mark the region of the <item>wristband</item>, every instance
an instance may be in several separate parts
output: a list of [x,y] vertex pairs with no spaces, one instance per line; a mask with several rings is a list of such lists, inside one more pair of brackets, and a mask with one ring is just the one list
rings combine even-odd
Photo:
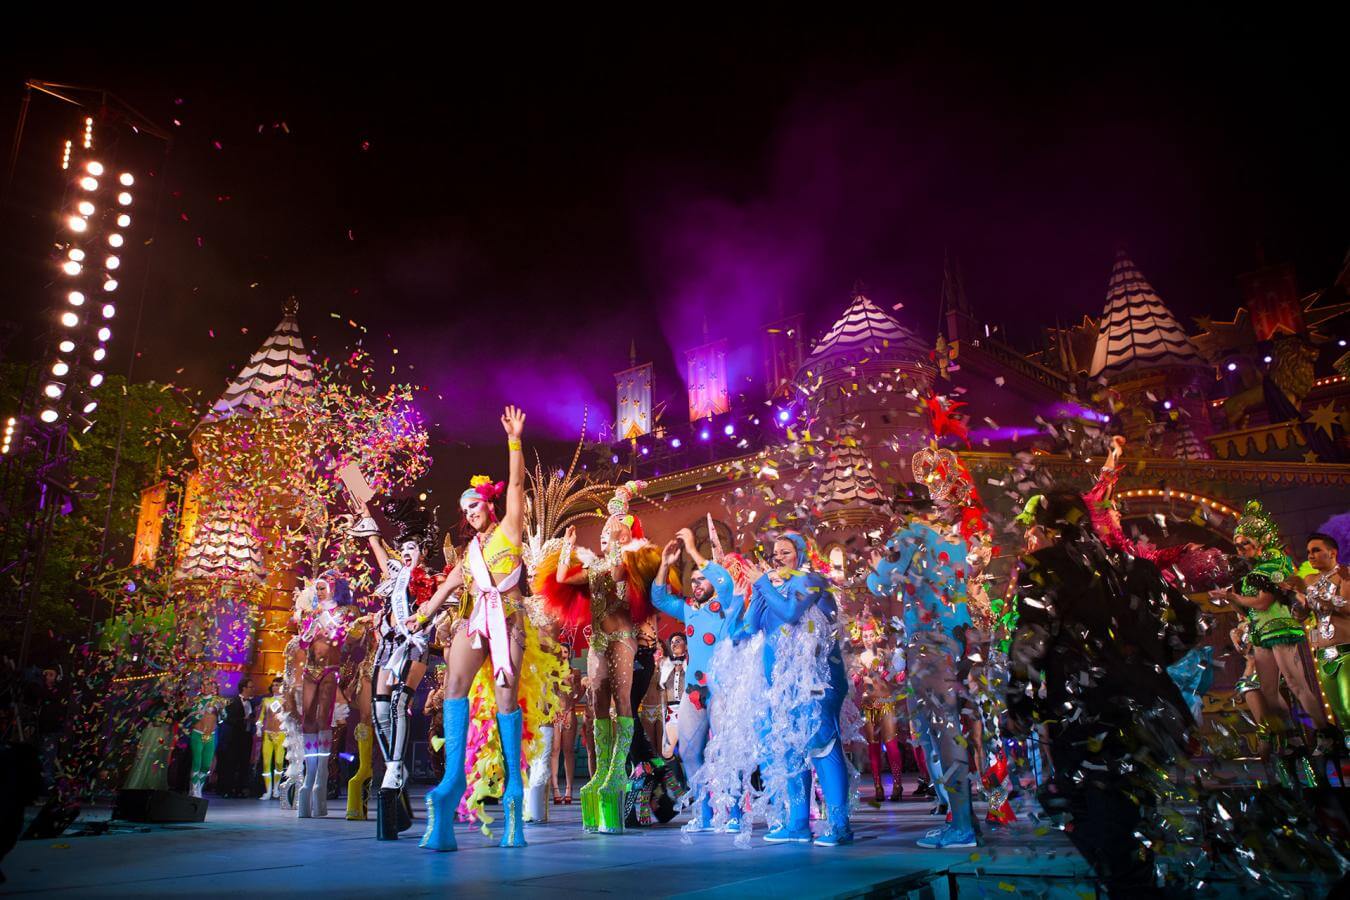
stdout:
[[508,450],[517,452],[522,450],[522,444],[520,438],[508,438]]
[[419,611],[416,615],[416,619],[419,625],[425,625],[429,619],[428,617]]

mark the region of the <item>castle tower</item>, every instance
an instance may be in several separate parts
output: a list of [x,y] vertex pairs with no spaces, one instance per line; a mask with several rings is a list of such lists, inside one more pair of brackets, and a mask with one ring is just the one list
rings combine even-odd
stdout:
[[1205,452],[1203,438],[1211,432],[1206,396],[1214,374],[1171,312],[1124,250],[1120,250],[1112,270],[1089,373],[1092,378],[1102,378],[1119,394],[1121,428],[1130,441],[1153,442],[1164,456],[1196,459],[1195,454]]
[[926,440],[927,419],[914,413],[933,381],[929,347],[911,331],[856,289],[848,307],[811,351],[795,379],[806,398],[813,421],[812,432],[822,446],[813,505],[827,532],[819,536],[823,547],[832,539],[843,540],[861,530],[882,525],[888,520],[884,505],[892,493],[891,482],[908,480],[908,455]]
[[296,499],[269,486],[281,482],[268,476],[294,464],[283,411],[293,412],[309,403],[315,388],[315,372],[297,324],[298,305],[293,298],[286,302],[280,322],[192,432],[192,447],[199,466],[189,481],[179,548],[176,590],[214,610],[214,648],[222,690],[230,690],[245,673],[257,681],[283,670],[283,653],[288,637],[296,565],[282,536],[300,526]]

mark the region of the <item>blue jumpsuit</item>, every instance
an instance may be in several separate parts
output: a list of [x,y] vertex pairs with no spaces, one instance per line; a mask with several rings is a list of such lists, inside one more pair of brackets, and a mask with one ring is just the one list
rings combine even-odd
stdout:
[[[848,687],[841,650],[836,640],[830,640],[827,660],[828,682],[823,692],[803,715],[803,727],[815,726],[806,747],[826,800],[830,829],[818,842],[832,844],[850,841],[848,779],[840,734],[840,715]],[[758,615],[747,616],[746,631],[765,632],[764,665],[766,678],[772,683],[778,648],[783,642],[799,640],[798,629],[804,627],[803,617],[815,606],[832,626],[837,618],[837,608],[827,581],[816,573],[790,570],[786,582],[776,587],[767,575],[756,580],[753,590],[763,603],[753,605]],[[785,763],[790,772],[800,768],[801,773],[790,781],[786,797],[787,821],[769,832],[765,840],[810,841],[809,808],[811,769],[805,766],[805,760],[765,760],[766,767],[775,762]]]
[[[732,576],[721,565],[709,561],[701,571],[715,589],[714,597],[700,606],[673,594],[665,584],[655,584],[652,589],[652,603],[658,610],[684,624],[688,650],[684,692],[678,715],[679,729],[678,753],[691,782],[704,763],[704,751],[708,739],[711,692],[710,665],[715,647],[740,621],[739,610],[743,607],[735,596]],[[701,799],[699,823],[702,828],[710,827],[712,812],[707,796]],[[739,807],[730,810],[732,821],[738,820]]]
[[[907,676],[918,702],[918,714],[913,717],[920,742],[924,749],[933,783],[952,811],[954,827],[964,830],[973,828],[970,804],[968,764],[955,734],[960,728],[959,706],[953,681],[961,648],[958,635],[973,624],[965,601],[967,544],[957,536],[949,539],[924,522],[915,521],[895,532],[886,544],[894,557],[881,560],[866,582],[877,596],[898,596],[902,604],[902,617],[907,639]],[[944,787],[944,774],[950,777]]]

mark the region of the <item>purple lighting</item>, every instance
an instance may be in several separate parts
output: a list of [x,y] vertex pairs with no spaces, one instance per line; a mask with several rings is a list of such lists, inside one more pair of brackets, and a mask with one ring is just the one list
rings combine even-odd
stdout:
[[[1229,362],[1227,365],[1227,369],[1229,372],[1233,372],[1237,370],[1237,364],[1234,362]],[[1267,357],[1267,362],[1269,359]]]
[[649,454],[650,450],[646,445],[641,448],[641,454],[645,456]]
[[616,465],[619,461],[619,455],[615,454],[611,458],[611,462]]
[[671,439],[671,447],[675,449],[679,449],[682,444],[680,438],[676,437]]
[[1173,405],[1171,400],[1166,400],[1163,404],[1164,409],[1171,410]]
[[733,424],[727,424],[724,428],[724,433],[728,436],[734,435],[735,431]]
[[705,428],[700,434],[700,439],[706,441],[710,439],[710,432]]
[[777,417],[780,423],[786,423],[789,419],[790,415],[788,410],[780,410]]

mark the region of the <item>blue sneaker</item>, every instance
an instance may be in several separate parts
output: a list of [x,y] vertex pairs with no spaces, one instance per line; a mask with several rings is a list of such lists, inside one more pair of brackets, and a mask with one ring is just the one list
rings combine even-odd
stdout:
[[854,835],[851,829],[845,828],[843,829],[833,828],[816,837],[813,842],[816,846],[829,847],[833,847],[854,842]]
[[973,829],[957,829],[951,826],[929,831],[925,837],[920,839],[916,842],[919,847],[929,849],[964,849],[978,847],[978,840]]
[[783,825],[778,825],[768,831],[763,839],[767,843],[787,843],[791,842],[802,843],[811,843],[812,837],[809,828],[804,830],[793,830]]

